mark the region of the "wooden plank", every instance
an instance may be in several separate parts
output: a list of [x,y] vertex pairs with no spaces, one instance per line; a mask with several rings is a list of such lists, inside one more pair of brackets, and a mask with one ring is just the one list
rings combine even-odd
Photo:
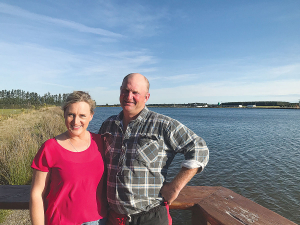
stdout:
[[298,225],[294,223],[274,212],[228,189],[224,188],[221,188],[206,198],[199,201],[197,204],[201,212],[206,218],[208,222],[212,225],[249,225],[253,224],[258,225]]
[[29,209],[30,187],[31,189],[30,185],[0,185],[0,209]]
[[[230,190],[222,187],[212,187],[188,186],[183,189],[178,197],[169,208],[173,209],[192,210],[192,225],[204,225],[208,224],[213,225],[252,225],[250,224],[259,225],[296,225],[296,224],[274,212],[265,208],[254,202],[242,196],[237,194]],[[0,185],[0,209],[29,209],[30,185]]]
[[221,189],[222,187],[201,186],[187,186],[182,189],[182,190],[176,200],[170,205],[170,209],[174,209],[189,210],[196,204],[200,201],[204,199]]

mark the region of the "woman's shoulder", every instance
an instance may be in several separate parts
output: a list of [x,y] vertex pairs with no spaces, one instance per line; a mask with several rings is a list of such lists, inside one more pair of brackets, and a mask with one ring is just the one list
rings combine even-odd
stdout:
[[36,155],[34,159],[33,163],[37,163],[35,164],[38,165],[40,160],[46,160],[48,163],[52,161],[53,152],[56,152],[54,151],[56,148],[56,141],[53,137],[52,139],[49,139],[43,143]]
[[42,147],[45,148],[50,148],[57,145],[57,140],[56,142],[55,138],[50,138],[52,139],[49,139],[43,143]]
[[92,139],[97,140],[102,140],[102,136],[99,134],[95,134],[97,133],[90,132],[91,136]]

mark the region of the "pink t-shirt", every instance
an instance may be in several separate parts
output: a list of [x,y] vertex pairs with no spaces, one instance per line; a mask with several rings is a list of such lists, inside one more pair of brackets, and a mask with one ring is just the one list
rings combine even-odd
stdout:
[[34,159],[31,167],[44,172],[50,172],[50,186],[46,191],[44,202],[45,208],[45,216],[46,224],[59,224],[68,225],[81,224],[85,222],[94,221],[106,217],[107,211],[106,186],[106,178],[104,172],[104,156],[103,143],[100,135],[91,133],[91,142],[90,146],[87,150],[80,152],[73,152],[66,149],[59,145],[55,139],[50,139],[45,142],[40,149]]

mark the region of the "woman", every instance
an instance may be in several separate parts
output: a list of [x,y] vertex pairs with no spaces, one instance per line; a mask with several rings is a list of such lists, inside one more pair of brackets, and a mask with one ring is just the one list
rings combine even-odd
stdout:
[[74,91],[67,99],[63,107],[65,123],[67,131],[53,138],[46,141],[42,146],[33,160],[32,167],[34,169],[30,202],[30,213],[33,225],[54,224],[72,225],[75,224],[101,224],[105,224],[107,211],[106,190],[105,191],[106,180],[104,176],[104,162],[103,143],[100,135],[91,133],[86,130],[93,117],[95,105],[89,94],[81,91]]

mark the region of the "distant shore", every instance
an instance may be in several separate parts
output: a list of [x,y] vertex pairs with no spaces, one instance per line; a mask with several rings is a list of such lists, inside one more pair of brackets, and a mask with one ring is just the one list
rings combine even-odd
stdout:
[[[216,105],[218,106],[213,105],[201,106],[189,106],[178,104],[167,105],[163,104],[157,104],[153,105],[149,104],[151,105],[145,105],[149,108],[197,108],[201,109],[210,108],[218,108],[222,109],[226,108],[230,109],[234,108],[241,109],[300,109],[300,107],[289,107],[271,106],[259,106],[253,107],[241,106],[243,107],[235,106],[224,106]],[[121,105],[116,105],[97,105],[97,107],[121,107]]]
[[[217,104],[200,103],[196,102],[192,103],[186,103],[182,104],[178,103],[166,104],[167,103],[161,104],[149,104],[145,105],[148,107],[169,108],[258,108],[279,109],[296,109],[300,108],[300,100],[299,103],[293,103],[282,101],[248,101],[246,102],[220,102]],[[99,105],[96,107],[121,107],[120,104],[116,104],[112,105],[107,104],[105,105]]]

